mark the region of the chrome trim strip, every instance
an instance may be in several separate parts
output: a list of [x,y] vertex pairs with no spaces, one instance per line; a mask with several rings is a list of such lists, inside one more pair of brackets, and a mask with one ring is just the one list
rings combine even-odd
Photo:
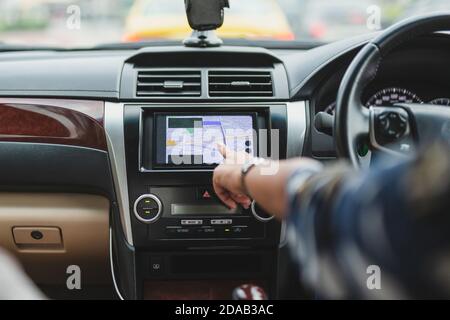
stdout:
[[283,220],[281,224],[280,239],[279,248],[281,248],[287,245],[287,225],[285,221]]
[[107,140],[111,168],[114,182],[114,186],[118,203],[122,227],[127,241],[129,245],[133,245],[133,241],[129,203],[125,152],[124,129],[124,104],[118,103],[105,102],[105,118],[104,122]]
[[303,154],[303,150],[306,137],[307,125],[308,122],[306,108],[307,106],[305,101],[300,101],[296,102],[292,102],[286,103],[287,109],[287,158],[299,157]]
[[109,248],[110,266],[113,284],[116,292],[120,300],[125,300],[120,292],[115,276],[114,269],[113,259],[112,240],[112,230],[110,226],[109,233]]
[[[305,101],[299,101],[297,102],[290,102],[286,103],[287,113],[287,158],[292,158],[299,157],[303,155],[304,145],[305,143],[308,125],[307,113],[306,111],[307,105]],[[286,244],[286,231],[287,227],[285,221],[282,221],[280,237],[280,247]]]

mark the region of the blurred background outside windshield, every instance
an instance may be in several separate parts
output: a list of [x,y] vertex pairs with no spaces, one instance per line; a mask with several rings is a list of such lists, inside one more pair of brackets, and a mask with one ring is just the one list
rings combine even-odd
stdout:
[[[185,16],[183,0],[0,0],[0,42],[9,44],[46,45],[69,47],[87,47],[107,43],[143,41],[182,40],[191,33]],[[219,31],[219,35],[224,38],[256,40],[331,42],[357,35],[381,30],[402,19],[427,12],[450,10],[450,0],[230,0],[231,9],[226,9],[225,24]]]

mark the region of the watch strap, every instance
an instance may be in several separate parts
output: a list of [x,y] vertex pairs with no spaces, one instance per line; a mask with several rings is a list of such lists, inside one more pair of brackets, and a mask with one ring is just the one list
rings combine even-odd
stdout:
[[247,196],[251,196],[250,195],[246,186],[245,179],[245,178],[250,171],[256,166],[264,162],[264,159],[256,157],[255,157],[244,163],[241,169],[241,185],[244,192]]

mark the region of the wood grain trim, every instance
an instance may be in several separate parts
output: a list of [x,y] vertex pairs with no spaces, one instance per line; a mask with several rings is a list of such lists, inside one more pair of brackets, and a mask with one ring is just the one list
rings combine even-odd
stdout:
[[35,99],[0,99],[0,141],[28,142],[72,145],[97,149],[107,151],[105,131],[103,127],[104,115],[104,103],[100,101],[53,100]]
[[257,280],[188,280],[184,281],[180,280],[160,280],[162,281],[155,280],[153,281],[146,281],[144,284],[144,300],[232,300],[232,293],[235,288],[244,284],[253,284],[266,289],[266,285],[265,281]]
[[104,101],[82,100],[58,99],[49,99],[27,98],[0,98],[0,104],[26,104],[31,105],[50,106],[62,108],[71,110],[79,112],[94,119],[103,126],[104,116]]

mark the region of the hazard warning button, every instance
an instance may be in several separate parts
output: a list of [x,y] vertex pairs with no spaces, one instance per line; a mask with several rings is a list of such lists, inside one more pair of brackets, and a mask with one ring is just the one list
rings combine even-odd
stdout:
[[217,200],[217,197],[212,186],[210,187],[199,187],[197,190],[197,199],[200,200],[206,200],[204,201],[213,200]]

